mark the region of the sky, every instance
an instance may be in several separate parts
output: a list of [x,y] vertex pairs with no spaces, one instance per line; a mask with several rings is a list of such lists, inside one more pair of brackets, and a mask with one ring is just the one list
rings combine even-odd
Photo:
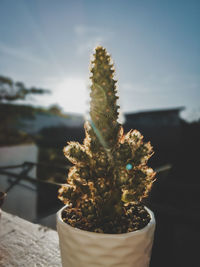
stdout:
[[147,110],[180,107],[184,106],[186,108],[182,115],[185,119],[192,120],[200,118],[200,0],[103,0],[99,1],[85,0],[0,0],[0,75],[8,76],[16,81],[22,81],[28,86],[36,86],[52,90],[51,94],[29,99],[28,103],[46,106],[57,103],[67,112],[84,113],[89,110],[89,69],[91,57],[96,46],[103,45],[111,55],[114,62],[122,112],[135,112]]

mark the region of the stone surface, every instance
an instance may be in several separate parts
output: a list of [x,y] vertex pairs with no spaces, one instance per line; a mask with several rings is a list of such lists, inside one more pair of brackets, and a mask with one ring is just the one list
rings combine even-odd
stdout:
[[18,217],[4,212],[2,212],[0,220],[0,266],[5,267],[18,266],[23,267],[27,266],[42,267],[57,267],[61,266],[60,253],[59,249],[57,232],[48,228],[41,226],[42,225],[33,224]]

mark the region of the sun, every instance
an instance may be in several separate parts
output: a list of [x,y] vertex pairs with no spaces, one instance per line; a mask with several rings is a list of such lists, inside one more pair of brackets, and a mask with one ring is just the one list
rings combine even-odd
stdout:
[[89,91],[87,83],[83,78],[70,77],[63,80],[55,86],[54,90],[53,91],[53,102],[56,103],[63,108],[64,112],[68,112],[85,114],[88,112],[89,106]]

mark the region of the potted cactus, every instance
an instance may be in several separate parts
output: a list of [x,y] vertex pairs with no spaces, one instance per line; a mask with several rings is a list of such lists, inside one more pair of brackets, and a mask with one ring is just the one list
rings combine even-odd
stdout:
[[153,152],[151,145],[143,141],[143,137],[136,129],[124,134],[122,125],[118,122],[118,112],[116,82],[114,78],[114,69],[109,55],[104,47],[96,47],[91,68],[91,85],[90,120],[85,123],[85,138],[83,144],[76,142],[69,142],[64,149],[64,154],[73,164],[68,175],[67,182],[59,190],[59,199],[63,201],[65,205],[57,214],[57,226],[60,242],[62,261],[64,267],[71,267],[122,266],[147,267],[149,264],[154,233],[155,221],[153,213],[142,204],[142,199],[146,197],[155,179],[155,172],[147,164],[148,159],[152,156]]

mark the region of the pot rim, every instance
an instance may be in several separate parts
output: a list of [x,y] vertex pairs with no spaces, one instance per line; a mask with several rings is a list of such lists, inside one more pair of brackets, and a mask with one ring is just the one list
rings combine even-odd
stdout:
[[155,225],[156,222],[155,221],[154,213],[149,209],[145,206],[145,208],[149,214],[151,218],[149,222],[144,228],[131,232],[119,234],[114,234],[100,233],[92,232],[76,228],[63,221],[61,216],[63,211],[67,206],[66,204],[65,206],[60,209],[57,213],[56,218],[57,216],[57,225],[59,224],[63,226],[67,230],[73,231],[73,232],[93,237],[103,238],[104,237],[111,237],[116,239],[119,238],[127,237],[132,236],[136,236],[141,235],[154,225]]

